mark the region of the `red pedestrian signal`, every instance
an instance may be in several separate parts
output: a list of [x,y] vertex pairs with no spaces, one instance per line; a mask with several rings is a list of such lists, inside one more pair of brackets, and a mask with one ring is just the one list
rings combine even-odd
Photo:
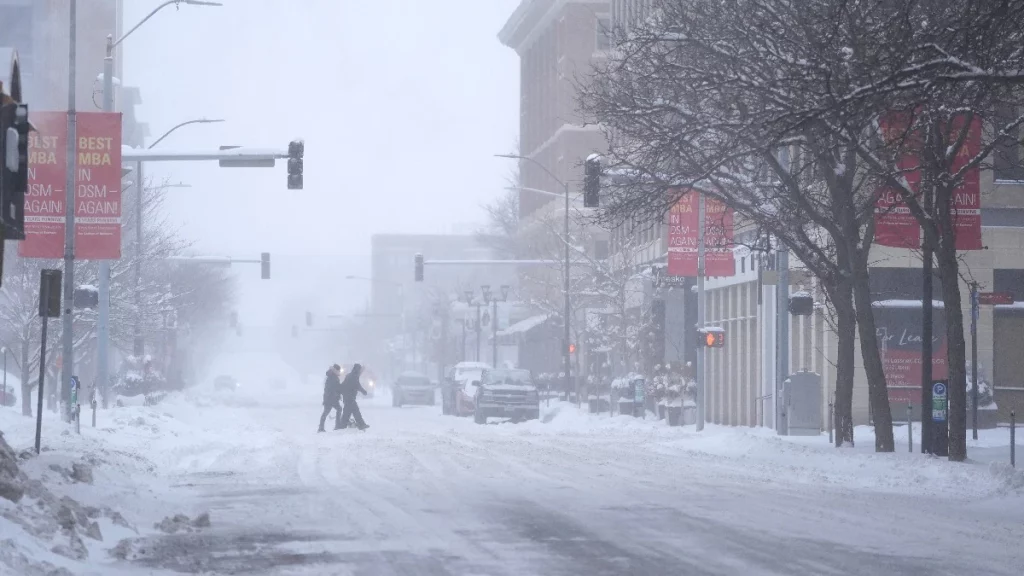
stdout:
[[570,343],[568,347],[568,350],[570,354],[572,354],[576,352],[576,346],[574,343]]
[[724,330],[717,327],[698,329],[697,347],[721,348],[725,346],[725,341],[726,335]]

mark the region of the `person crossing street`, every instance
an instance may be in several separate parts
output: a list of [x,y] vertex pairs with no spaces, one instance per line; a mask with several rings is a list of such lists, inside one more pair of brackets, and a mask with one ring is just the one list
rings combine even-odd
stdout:
[[335,420],[335,429],[343,428],[341,416],[343,411],[339,401],[342,395],[341,368],[339,364],[334,364],[327,371],[324,387],[323,402],[323,410],[319,424],[318,432],[325,432],[325,421],[332,409],[336,411]]
[[356,426],[359,430],[364,430],[369,427],[363,420],[359,407],[356,400],[358,392],[366,396],[367,392],[361,385],[359,380],[362,372],[362,366],[359,364],[354,364],[351,371],[347,374],[341,383],[340,390],[341,397],[344,401],[344,409],[336,429],[343,429],[347,427],[350,421],[350,418],[354,417]]

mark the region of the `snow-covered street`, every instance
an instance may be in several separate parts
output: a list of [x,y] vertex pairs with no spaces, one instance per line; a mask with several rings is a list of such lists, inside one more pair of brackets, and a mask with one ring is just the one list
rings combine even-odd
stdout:
[[[77,574],[318,574],[499,575],[965,574],[1016,575],[1024,563],[1024,478],[1001,465],[959,464],[907,454],[875,455],[863,449],[835,451],[823,439],[778,439],[769,431],[710,427],[702,433],[637,419],[581,414],[572,404],[552,403],[539,423],[475,425],[471,420],[441,416],[439,407],[392,408],[386,395],[362,401],[370,430],[315,433],[320,387],[313,383],[278,393],[241,391],[236,395],[193,392],[153,407],[131,406],[101,413],[98,429],[84,427],[82,437],[59,435],[60,423],[47,419],[44,444],[54,449],[22,463],[30,477],[84,452],[95,459],[95,483],[66,486],[83,504],[116,506],[140,533],[111,533],[103,543],[90,543],[91,557],[80,563],[47,558]],[[0,428],[18,451],[32,444],[29,421],[5,410]],[[182,513],[192,518],[209,511],[211,526],[177,531],[148,529],[161,518]],[[4,536],[17,527],[0,517]]]

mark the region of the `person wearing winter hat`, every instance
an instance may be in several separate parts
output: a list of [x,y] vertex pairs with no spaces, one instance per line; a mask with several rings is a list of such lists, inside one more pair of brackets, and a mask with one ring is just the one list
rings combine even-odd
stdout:
[[361,430],[365,430],[368,426],[363,420],[359,407],[356,401],[357,394],[361,392],[364,396],[368,393],[361,385],[359,381],[363,367],[358,363],[353,365],[352,369],[345,377],[340,387],[342,397],[344,401],[344,410],[341,416],[338,428],[344,429],[348,426],[351,417],[354,417],[356,426]]

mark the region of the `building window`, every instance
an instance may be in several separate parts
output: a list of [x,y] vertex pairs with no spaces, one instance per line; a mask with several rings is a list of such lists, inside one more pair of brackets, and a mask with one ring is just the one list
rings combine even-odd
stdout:
[[611,23],[611,19],[607,16],[599,16],[597,20],[596,39],[596,47],[597,51],[608,51],[612,46],[613,35]]
[[[1012,181],[1017,182],[1024,181],[1024,163],[1021,156],[1021,132],[1019,126],[1009,132],[1005,138],[997,145],[993,152],[993,168],[995,181]],[[1022,110],[1012,105],[1004,104],[996,107],[994,116],[995,128],[999,129],[1015,119]]]

